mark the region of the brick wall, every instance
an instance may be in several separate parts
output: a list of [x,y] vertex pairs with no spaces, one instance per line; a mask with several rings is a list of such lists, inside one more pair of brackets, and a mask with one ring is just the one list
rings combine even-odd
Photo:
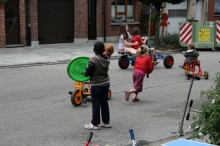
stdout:
[[31,41],[38,41],[38,11],[37,4],[37,0],[30,0],[30,19],[31,31],[30,29],[31,33]]
[[97,32],[97,37],[103,37],[104,33],[103,35],[104,31],[103,32],[104,24],[104,18],[103,20],[104,17],[102,13],[103,11],[103,0],[97,0],[96,3],[96,9],[97,7],[96,12],[96,20],[97,24],[96,22]]
[[74,36],[76,38],[88,38],[88,13],[87,15],[88,11],[88,0],[75,0],[74,3],[74,22],[75,20],[74,33],[75,33]]
[[[120,23],[117,25],[111,25],[111,1],[108,1],[106,0],[106,36],[118,36],[120,31]],[[136,1],[135,10],[135,22],[140,22],[141,5],[142,4],[138,1]],[[131,33],[133,28],[135,27],[140,28],[140,25],[138,24],[130,24],[128,25],[129,27],[129,32]]]
[[0,48],[2,48],[6,46],[6,40],[5,25],[5,17],[4,8],[0,8]]
[[25,15],[25,0],[20,0],[19,3],[19,7],[20,21],[20,40],[21,44],[25,45],[26,47],[26,30]]
[[209,0],[208,3],[208,16],[207,21],[213,21],[220,20],[220,16],[218,15],[215,16],[214,14],[215,2],[214,0]]

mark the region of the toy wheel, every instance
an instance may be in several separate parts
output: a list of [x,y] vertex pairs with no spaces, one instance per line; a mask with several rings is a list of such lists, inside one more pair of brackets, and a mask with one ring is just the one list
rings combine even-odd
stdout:
[[129,63],[127,63],[127,56],[121,56],[118,61],[118,64],[121,69],[127,69],[129,65]]
[[167,55],[166,57],[165,55],[164,61],[165,62],[163,62],[165,67],[167,68],[171,68],[173,66],[174,62],[174,57],[173,59],[172,55]]
[[186,79],[189,80],[190,78],[190,77],[187,73],[186,75]]
[[80,106],[82,103],[82,97],[80,97],[80,94],[79,89],[77,89],[73,91],[71,97],[71,101],[74,106]]
[[108,100],[112,99],[111,98],[111,90],[109,88],[108,93]]
[[89,92],[87,87],[86,89],[85,86],[82,91],[82,94],[83,98],[87,98]]
[[209,78],[209,76],[208,72],[205,71],[204,74],[204,78],[207,79]]
[[185,76],[186,75],[188,74],[188,69],[187,64],[184,69]]

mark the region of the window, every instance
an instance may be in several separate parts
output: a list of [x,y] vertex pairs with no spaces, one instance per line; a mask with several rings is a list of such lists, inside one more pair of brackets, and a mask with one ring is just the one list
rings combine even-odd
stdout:
[[220,14],[220,0],[215,0],[215,5],[214,14]]
[[186,16],[186,10],[184,9],[180,9],[176,10],[168,10],[168,16],[171,17],[185,18]]
[[114,21],[114,17],[117,16],[121,16],[123,21],[125,21],[128,16],[132,16],[134,17],[135,0],[112,0],[111,3],[112,1],[111,8],[111,17],[112,21]]

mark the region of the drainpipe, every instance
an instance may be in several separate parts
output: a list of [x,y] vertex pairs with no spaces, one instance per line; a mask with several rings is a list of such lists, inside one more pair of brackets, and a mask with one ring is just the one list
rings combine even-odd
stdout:
[[103,23],[104,26],[104,42],[106,42],[106,6],[105,8],[106,4],[106,0],[103,0],[103,13],[102,11],[104,22],[103,20],[104,24]]
[[26,36],[27,46],[31,46],[31,33],[30,30],[31,32],[30,27],[31,27],[30,24],[30,13],[29,4],[30,6],[29,0],[26,0],[25,3],[26,18],[25,20],[26,24]]

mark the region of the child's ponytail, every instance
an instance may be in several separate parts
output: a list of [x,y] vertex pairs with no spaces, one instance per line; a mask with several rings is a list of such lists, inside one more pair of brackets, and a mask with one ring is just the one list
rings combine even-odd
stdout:
[[141,55],[141,49],[140,48],[138,49],[137,50],[136,54],[139,55]]
[[148,47],[146,45],[142,45],[142,47],[141,45],[139,49],[137,49],[137,54],[140,55],[148,54]]

